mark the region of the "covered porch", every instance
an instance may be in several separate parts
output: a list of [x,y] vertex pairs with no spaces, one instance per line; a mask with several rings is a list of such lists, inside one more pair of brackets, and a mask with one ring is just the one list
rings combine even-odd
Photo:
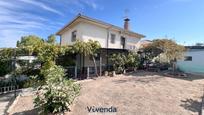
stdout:
[[105,73],[105,71],[109,71],[113,70],[113,68],[112,64],[109,59],[110,59],[111,55],[115,53],[128,53],[128,50],[122,49],[111,49],[101,48],[96,57],[95,58],[96,65],[97,67],[97,71],[95,71],[94,61],[93,60],[91,56],[87,56],[80,54],[76,54],[68,56],[67,55],[64,61],[62,61],[62,63],[66,63],[72,61],[70,60],[74,60],[74,63],[68,66],[65,66],[67,73],[71,78],[78,79],[85,79],[93,77],[96,77],[96,73],[100,76],[104,75]]

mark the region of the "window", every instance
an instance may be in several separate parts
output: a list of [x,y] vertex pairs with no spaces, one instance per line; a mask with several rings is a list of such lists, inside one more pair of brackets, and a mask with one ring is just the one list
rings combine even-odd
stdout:
[[121,45],[124,50],[125,47],[125,38],[123,37],[121,37]]
[[136,46],[132,45],[130,45],[130,49],[134,50],[135,48],[136,50]]
[[115,42],[116,35],[115,34],[111,34],[111,43],[114,44]]
[[192,56],[185,56],[184,61],[192,61]]
[[73,31],[72,33],[71,40],[73,42],[77,41],[76,40],[77,31]]

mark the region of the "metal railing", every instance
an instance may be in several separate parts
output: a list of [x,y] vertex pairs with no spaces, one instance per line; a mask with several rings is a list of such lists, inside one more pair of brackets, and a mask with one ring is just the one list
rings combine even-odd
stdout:
[[6,93],[13,92],[18,89],[19,89],[19,86],[7,86],[5,87],[0,87],[0,94],[5,94]]

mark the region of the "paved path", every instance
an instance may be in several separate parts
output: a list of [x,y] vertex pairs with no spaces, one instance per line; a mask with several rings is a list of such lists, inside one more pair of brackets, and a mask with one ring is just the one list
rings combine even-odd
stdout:
[[0,95],[0,115],[6,115],[7,113],[7,111],[9,107],[12,103],[14,99],[14,93],[10,93],[6,94]]

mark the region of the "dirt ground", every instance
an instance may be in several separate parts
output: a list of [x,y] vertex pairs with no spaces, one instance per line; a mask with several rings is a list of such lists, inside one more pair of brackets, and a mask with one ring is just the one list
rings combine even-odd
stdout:
[[[204,77],[198,76],[189,76],[189,78],[182,78],[184,79],[177,78],[165,77],[157,73],[143,72],[137,72],[137,73],[126,75],[120,75],[116,77],[105,77],[99,78],[95,80],[89,80],[80,82],[82,87],[80,95],[76,99],[71,107],[71,112],[65,113],[68,115],[95,115],[100,113],[94,112],[89,113],[87,107],[101,107],[110,108],[111,106],[116,108],[118,112],[112,113],[102,113],[106,115],[197,115],[200,109],[201,102],[201,98],[203,93],[204,83]],[[21,97],[21,98],[13,109],[10,114],[16,114],[14,115],[23,114],[29,115],[37,114],[33,107],[32,101],[33,97]]]

